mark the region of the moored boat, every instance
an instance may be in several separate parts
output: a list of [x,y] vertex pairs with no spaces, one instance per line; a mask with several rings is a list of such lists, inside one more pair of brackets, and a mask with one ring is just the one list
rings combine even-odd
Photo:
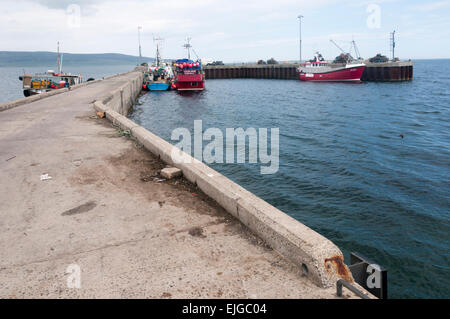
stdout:
[[170,90],[173,76],[172,68],[164,63],[162,63],[159,67],[155,65],[149,68],[148,72],[145,73],[144,78],[143,89],[149,91],[165,91]]
[[173,74],[172,68],[166,63],[162,62],[160,46],[161,42],[164,39],[158,38],[153,39],[157,43],[156,58],[155,64],[150,67],[144,75],[143,89],[147,91],[166,91],[170,89],[172,84]]
[[205,76],[204,72],[202,68],[202,63],[200,59],[196,61],[191,60],[190,55],[190,51],[192,47],[190,43],[190,38],[187,38],[187,43],[183,46],[186,48],[188,57],[187,59],[180,59],[175,62],[173,66],[174,70],[174,81],[172,85],[172,88],[179,91],[201,91],[205,89]]
[[299,69],[298,68],[300,80],[303,81],[326,82],[360,82],[366,65],[358,61],[344,61],[344,63],[330,63],[329,61],[325,61],[320,53],[316,53],[314,59],[301,65]]
[[58,45],[58,58],[57,60],[58,72],[49,69],[46,73],[25,74],[18,79],[23,82],[23,92],[26,97],[64,88],[69,88],[74,85],[82,83],[83,80],[81,75],[73,75],[69,73],[63,73],[62,71],[63,55],[59,51],[59,42]]
[[181,59],[176,61],[175,66],[175,73],[174,82],[171,88],[181,91],[199,91],[204,90],[205,86],[205,78],[204,73],[202,69],[202,65],[200,61],[195,61],[187,59]]

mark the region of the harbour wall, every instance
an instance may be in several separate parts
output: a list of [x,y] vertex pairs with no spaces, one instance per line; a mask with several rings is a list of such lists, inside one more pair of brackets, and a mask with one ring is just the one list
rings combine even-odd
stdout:
[[[301,269],[306,276],[320,287],[330,287],[336,284],[337,280],[344,279],[353,283],[353,278],[349,269],[344,263],[344,256],[338,247],[328,239],[279,210],[211,168],[175,147],[171,144],[130,120],[125,116],[134,103],[133,99],[137,97],[141,90],[142,72],[135,71],[129,74],[129,82],[112,92],[94,102],[94,107],[97,112],[104,112],[107,118],[115,125],[130,132],[145,148],[169,165],[181,169],[184,177],[197,186],[207,195],[214,200],[253,232],[261,238],[272,248]],[[172,154],[180,155],[185,159],[182,164],[174,162]]]
[[[213,66],[208,66],[204,67],[206,79],[225,79],[240,78],[273,79],[298,80],[299,76],[297,70],[298,64],[257,65],[252,65],[235,65]],[[408,81],[413,80],[413,62],[399,62],[377,63],[371,63],[366,61],[366,68],[362,77],[362,81],[379,82],[389,82]]]
[[[109,106],[110,109],[118,113],[118,114],[126,116],[131,108],[136,102],[137,98],[141,92],[144,75],[142,67],[136,67],[135,70],[129,73],[129,80],[124,84],[118,88],[109,93],[100,99],[103,104]],[[107,112],[107,117],[109,116]]]

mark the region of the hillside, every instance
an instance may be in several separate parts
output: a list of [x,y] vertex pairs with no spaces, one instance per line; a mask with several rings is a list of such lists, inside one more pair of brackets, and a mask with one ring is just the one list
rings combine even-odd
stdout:
[[[57,59],[57,53],[53,52],[24,52],[0,51],[0,67],[11,66],[17,66],[22,67],[43,65],[43,66],[55,64]],[[64,53],[63,60],[64,65],[88,64],[97,65],[131,64],[134,65],[138,63],[138,57],[128,55],[111,53],[101,54],[76,54]],[[143,57],[141,62],[146,62],[153,61],[153,58]]]

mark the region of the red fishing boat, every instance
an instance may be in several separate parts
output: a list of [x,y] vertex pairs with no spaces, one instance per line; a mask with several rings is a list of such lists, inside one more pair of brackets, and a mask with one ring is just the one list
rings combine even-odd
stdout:
[[172,84],[172,88],[181,91],[199,91],[204,90],[205,86],[205,76],[203,71],[201,62],[198,61],[196,62],[188,59],[176,60],[174,75],[174,83]]
[[315,58],[305,63],[298,69],[301,82],[302,81],[329,82],[360,82],[366,65],[357,61],[343,61],[343,63],[332,63],[325,61],[320,53],[316,53]]
[[205,86],[205,76],[204,72],[202,68],[202,64],[200,60],[194,61],[190,59],[190,50],[192,47],[190,43],[190,38],[188,38],[187,43],[183,46],[187,49],[188,57],[187,59],[183,59],[177,60],[174,66],[174,81],[172,85],[172,88],[179,91],[200,91],[204,90]]

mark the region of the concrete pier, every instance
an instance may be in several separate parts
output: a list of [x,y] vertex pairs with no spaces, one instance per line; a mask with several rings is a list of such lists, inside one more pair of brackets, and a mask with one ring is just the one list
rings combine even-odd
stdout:
[[[288,80],[299,80],[299,75],[297,71],[298,64],[257,65],[250,65],[236,65],[214,66],[209,66],[205,67],[205,74],[207,79],[220,79],[243,78],[283,79]],[[409,81],[413,80],[413,62],[400,62],[378,63],[371,63],[365,60],[366,68],[362,77],[362,81],[377,82],[388,82]]]
[[[124,117],[140,91],[143,73],[135,71],[101,81],[67,92],[7,107],[0,114],[0,258],[0,298],[277,298],[336,298],[335,282],[339,278],[352,279],[341,259],[341,252],[331,242],[200,163],[180,167],[185,177],[166,181],[158,173],[170,163],[166,152],[171,152],[170,145]],[[68,282],[77,266],[80,270],[81,288],[69,287]],[[355,298],[353,294],[346,291],[345,298]],[[40,180],[45,173],[52,179]]]

